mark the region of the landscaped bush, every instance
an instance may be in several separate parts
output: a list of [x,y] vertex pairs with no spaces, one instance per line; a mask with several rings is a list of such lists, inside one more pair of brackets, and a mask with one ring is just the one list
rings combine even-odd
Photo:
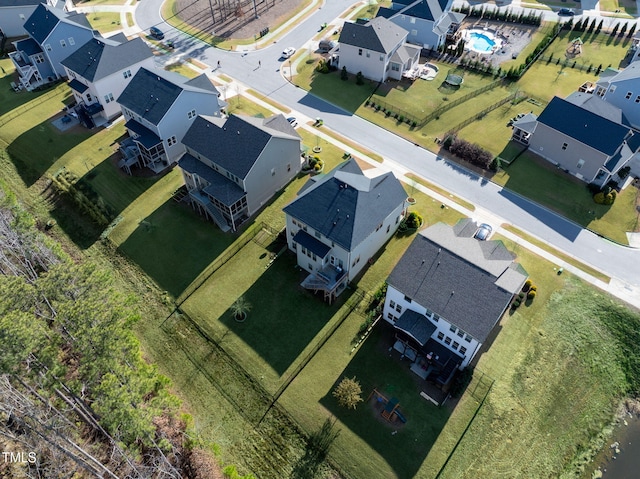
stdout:
[[324,74],[329,73],[330,69],[328,64],[325,60],[321,59],[316,67],[316,71]]
[[528,292],[527,297],[528,300],[533,300],[537,294],[535,290],[532,290]]
[[[488,169],[490,166],[493,159],[493,155],[489,151],[485,150],[479,146],[462,139],[454,138],[449,147],[449,151],[460,158],[484,169]],[[446,138],[444,143],[445,149],[449,138]]]
[[616,190],[606,186],[603,190],[597,193],[593,197],[594,201],[598,204],[608,205],[612,205],[615,201],[617,194]]
[[364,77],[361,71],[359,71],[356,75],[356,84],[359,85],[363,85],[364,83]]
[[348,80],[348,74],[345,66],[344,65],[341,71],[340,76],[341,80],[345,81]]
[[416,212],[411,212],[408,216],[405,221],[405,223],[408,228],[415,229],[419,228],[423,223],[423,218]]

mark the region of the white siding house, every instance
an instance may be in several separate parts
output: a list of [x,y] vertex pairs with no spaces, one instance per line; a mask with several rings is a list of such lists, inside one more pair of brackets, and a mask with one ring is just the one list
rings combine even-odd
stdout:
[[310,179],[294,201],[285,207],[288,248],[296,254],[298,265],[310,274],[301,285],[313,291],[323,291],[325,299],[331,302],[343,291],[347,283],[356,277],[397,229],[406,212],[407,195],[398,179],[390,172],[384,173],[377,169],[362,170],[354,159],[350,159],[326,175]]

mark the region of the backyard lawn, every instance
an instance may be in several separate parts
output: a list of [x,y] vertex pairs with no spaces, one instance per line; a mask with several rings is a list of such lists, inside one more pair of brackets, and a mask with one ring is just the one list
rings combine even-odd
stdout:
[[98,30],[101,34],[105,34],[114,31],[122,29],[119,12],[94,12],[87,15],[87,18],[93,29]]

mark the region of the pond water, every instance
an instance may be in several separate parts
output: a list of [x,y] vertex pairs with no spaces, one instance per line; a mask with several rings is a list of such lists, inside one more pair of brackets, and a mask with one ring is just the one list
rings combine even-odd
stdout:
[[[625,418],[627,425],[622,424],[615,429],[613,434],[604,449],[596,458],[595,463],[595,469],[599,468],[602,473],[602,479],[635,479],[640,477],[640,418],[628,416]],[[584,478],[592,478],[591,471]],[[617,447],[610,447],[617,444]]]

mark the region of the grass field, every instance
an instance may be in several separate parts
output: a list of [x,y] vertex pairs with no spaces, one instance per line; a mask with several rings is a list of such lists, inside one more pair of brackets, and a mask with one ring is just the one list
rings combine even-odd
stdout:
[[171,71],[182,75],[188,78],[194,78],[201,74],[192,68],[190,68],[187,64],[179,62],[181,63],[174,63],[164,66],[165,70]]
[[120,18],[120,13],[112,12],[95,12],[87,15],[87,18],[92,28],[97,30],[103,34],[122,29]]

